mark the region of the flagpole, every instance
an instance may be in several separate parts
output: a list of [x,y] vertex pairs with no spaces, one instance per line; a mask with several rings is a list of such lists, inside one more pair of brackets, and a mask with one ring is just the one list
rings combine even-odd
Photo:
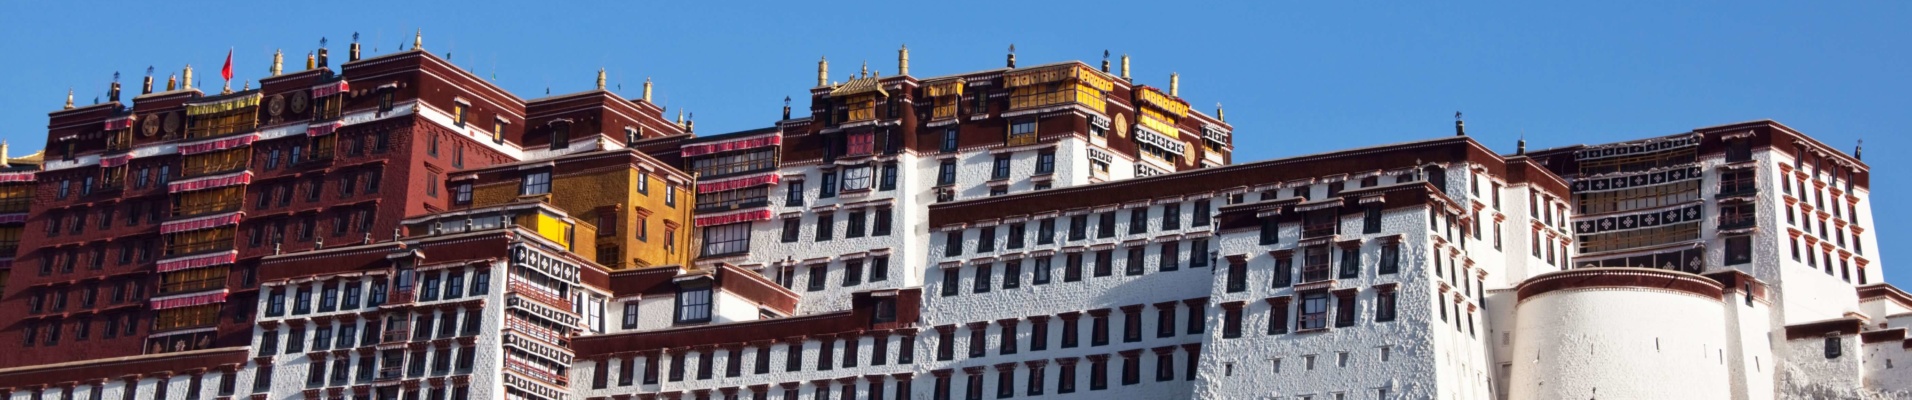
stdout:
[[229,51],[221,72],[225,82],[223,92],[227,94],[232,93],[230,86],[230,82],[233,76],[232,64],[233,48],[229,46]]

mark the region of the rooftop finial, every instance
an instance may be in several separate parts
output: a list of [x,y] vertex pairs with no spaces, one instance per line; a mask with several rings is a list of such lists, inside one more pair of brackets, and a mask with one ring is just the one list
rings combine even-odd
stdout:
[[641,99],[647,102],[652,102],[652,91],[653,85],[650,77],[647,77],[643,85],[642,95]]
[[1526,143],[1524,139],[1524,130],[1523,130],[1517,143],[1517,150],[1516,155],[1524,155],[1526,151]]
[[1462,114],[1459,110],[1455,114],[1455,128],[1456,136],[1464,136],[1466,135],[1464,126],[1464,122],[1462,118]]
[[109,88],[108,95],[109,100],[113,102],[120,102],[120,85],[119,81],[120,77],[120,72],[114,72],[112,81]]
[[419,28],[415,34],[413,45],[412,45],[414,50],[423,50],[422,43],[422,28]]
[[1225,114],[1223,108],[1222,103],[1218,102],[1216,108],[1216,118],[1222,122],[1226,122]]
[[190,64],[185,66],[182,76],[183,88],[189,90],[193,88],[193,70]]
[[1179,73],[1175,72],[1172,72],[1169,86],[1169,94],[1174,97],[1179,97]]
[[283,65],[283,52],[281,48],[280,50],[275,50],[275,51],[269,71],[272,76],[277,76],[282,73]]
[[1010,44],[1008,51],[1007,60],[1007,68],[1016,68],[1016,61],[1015,48],[1014,44]]
[[858,78],[865,78],[869,76],[869,71],[868,67],[867,60],[862,63]]
[[782,118],[784,120],[788,120],[791,116],[791,109],[790,105],[791,99],[788,95],[783,99]]
[[177,75],[169,74],[169,78],[167,82],[166,91],[172,91],[177,89],[178,79]]
[[909,75],[909,51],[906,44],[903,44],[899,50],[898,71],[898,76]]
[[73,97],[73,91],[70,87],[64,104],[64,109],[71,109],[75,108]]
[[142,95],[151,93],[153,86],[153,79],[152,75],[154,68],[150,65],[146,70],[146,74],[143,79],[142,90]]
[[1854,151],[1854,158],[1858,160],[1862,160],[1863,143],[1863,139],[1859,139]]
[[0,140],[0,168],[10,167],[8,145],[5,140]]
[[348,61],[358,61],[361,57],[361,46],[359,42],[359,32],[354,32],[352,36],[352,41],[349,50],[349,57]]
[[317,68],[316,58],[314,52],[309,51],[308,56],[306,62],[306,70],[309,70]]
[[828,76],[828,65],[827,56],[825,57],[820,57],[817,69],[817,87],[823,87],[829,85]]
[[597,75],[596,82],[596,90],[606,90],[606,83],[607,79],[606,72],[604,68],[600,68]]
[[1103,55],[1101,63],[1101,70],[1104,74],[1110,72],[1110,59],[1109,61],[1110,54],[1109,50],[1105,49]]
[[1120,61],[1120,75],[1125,81],[1133,82],[1130,73],[1130,57],[1126,54],[1122,54]]

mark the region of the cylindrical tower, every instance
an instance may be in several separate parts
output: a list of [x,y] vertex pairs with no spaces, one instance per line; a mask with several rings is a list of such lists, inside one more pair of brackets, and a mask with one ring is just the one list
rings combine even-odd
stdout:
[[1726,399],[1730,397],[1729,367],[1731,355],[1726,353],[1725,314],[1721,284],[1702,276],[1665,270],[1630,268],[1593,268],[1555,272],[1530,279],[1519,285],[1509,393],[1511,399]]

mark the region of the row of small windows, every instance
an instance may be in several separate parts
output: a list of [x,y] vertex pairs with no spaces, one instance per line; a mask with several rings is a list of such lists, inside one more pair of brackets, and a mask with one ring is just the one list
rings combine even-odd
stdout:
[[[886,281],[889,275],[890,258],[887,254],[861,259],[848,259],[840,263],[840,285],[847,288],[857,286],[867,282],[875,282]],[[813,292],[827,290],[832,269],[829,264],[818,264],[805,267],[806,273],[805,290]],[[786,288],[795,289],[797,272],[800,267],[794,266],[780,267],[777,279],[778,284]]]
[[[1052,383],[1048,377],[1049,363],[1026,363],[1019,368],[1012,364],[1007,368],[996,368],[994,390],[986,388],[987,372],[965,374],[962,395],[963,400],[982,400],[986,398],[1003,399],[1014,398],[1019,389],[1027,396],[1041,396],[1052,388],[1057,395],[1075,393],[1082,389],[1079,384],[1085,378],[1082,374],[1086,368],[1087,390],[1098,391],[1111,389],[1110,365],[1116,361],[1120,362],[1115,378],[1122,387],[1143,384],[1146,358],[1140,350],[1120,352],[1113,357],[1106,354],[1091,355],[1078,359],[1073,357],[1055,360],[1056,373]],[[1195,381],[1199,365],[1199,352],[1188,350],[1182,352],[1182,361],[1178,364],[1174,346],[1167,346],[1153,349],[1153,382],[1175,382],[1178,366],[1182,371],[1182,381]],[[955,394],[950,374],[936,374],[931,400],[951,400]],[[1022,382],[1018,383],[1018,370],[1022,370]]]
[[[1027,223],[1018,223],[978,228],[976,253],[996,252],[998,226],[1004,228],[1006,235],[1001,238],[1005,249],[1020,249],[1026,246],[1029,225],[1036,225],[1035,241],[1037,245],[1047,245],[1056,243],[1057,218],[1047,218]],[[1160,206],[1161,218],[1155,219],[1151,218],[1153,207],[1136,208],[1129,211],[1127,235],[1148,234],[1151,221],[1155,221],[1156,229],[1162,231],[1173,231],[1183,229],[1181,203],[1171,203]],[[1096,239],[1114,238],[1118,233],[1118,210],[1094,214],[1096,220],[1093,224]],[[1091,223],[1089,214],[1068,216],[1066,241],[1088,240]],[[967,230],[945,232],[944,257],[962,256]],[[1210,200],[1201,199],[1193,202],[1191,227],[1209,226],[1212,222]]]
[[636,357],[599,361],[592,372],[592,389],[603,389],[612,386],[611,378],[615,375],[615,386],[624,387],[640,384],[654,385],[664,381],[707,380],[716,378],[720,367],[724,378],[742,377],[747,370],[756,375],[771,374],[773,370],[784,372],[803,372],[807,366],[812,371],[829,371],[838,368],[856,368],[863,363],[874,366],[914,364],[915,335],[878,335],[866,336],[869,340],[854,336],[824,340],[783,343],[780,352],[771,344],[690,351],[673,351],[664,356],[653,355],[640,360]]
[[[849,239],[870,236],[887,236],[891,234],[893,215],[892,209],[884,206],[871,209],[853,209],[847,212],[843,238]],[[813,240],[817,242],[829,241],[835,239],[837,226],[835,222],[836,211],[820,211],[816,217]],[[794,243],[800,240],[803,216],[783,218],[780,238],[783,243]]]
[[[1051,283],[1054,278],[1053,264],[1057,256],[1040,256],[973,266],[969,285],[973,294],[989,293],[997,287],[993,269],[998,264],[1002,264],[1000,289],[1015,289],[1023,286],[1025,261],[1029,270],[1029,284],[1042,285]],[[1181,241],[1168,241],[1156,245],[1155,266],[1158,272],[1173,272],[1186,265],[1190,268],[1206,268],[1212,263],[1208,239],[1187,240],[1188,249],[1184,252]],[[1083,280],[1085,263],[1089,265],[1089,273],[1094,277],[1113,276],[1116,263],[1115,249],[1088,252],[1071,252],[1063,255],[1062,281],[1076,282]],[[1121,263],[1125,276],[1139,276],[1144,274],[1148,258],[1146,245],[1128,247]],[[954,296],[960,293],[963,286],[961,275],[963,268],[943,268],[943,278],[939,283],[941,296]],[[1084,258],[1092,254],[1094,259]]]
[[[964,355],[968,360],[988,357],[990,348],[995,348],[998,356],[1049,350],[1052,344],[1061,349],[1070,349],[1083,347],[1082,319],[1088,319],[1088,347],[1110,346],[1115,313],[1108,309],[1099,309],[1084,313],[1074,312],[1053,316],[1037,316],[994,323],[972,323],[961,329],[965,332]],[[1206,309],[1204,303],[1197,301],[1170,301],[1147,306],[1138,304],[1114,310],[1121,314],[1122,331],[1120,339],[1122,343],[1140,343],[1145,337],[1171,338],[1183,335],[1202,335],[1205,330]],[[957,355],[958,325],[939,326],[934,352],[937,361],[954,361]],[[1154,309],[1153,334],[1147,333],[1149,329],[1144,314],[1150,308]],[[1059,336],[1052,339],[1051,322],[1058,324]],[[1022,335],[1022,325],[1027,325],[1026,336]]]

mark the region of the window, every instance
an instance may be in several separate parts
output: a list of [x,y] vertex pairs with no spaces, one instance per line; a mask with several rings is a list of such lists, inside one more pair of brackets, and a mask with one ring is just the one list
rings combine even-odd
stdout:
[[1396,314],[1396,293],[1390,289],[1384,289],[1376,293],[1376,300],[1375,321],[1378,322],[1394,321]]
[[1034,266],[1032,283],[1038,285],[1050,283],[1052,278],[1050,270],[1052,258],[1042,257],[1034,260]]
[[1097,238],[1110,238],[1115,236],[1116,215],[1114,211],[1098,214]]
[[952,185],[956,183],[957,175],[955,160],[945,160],[940,163],[939,168],[937,185]]
[[978,242],[976,248],[976,253],[985,253],[994,251],[995,243],[995,226],[979,228]]
[[866,167],[847,168],[843,172],[841,189],[846,192],[851,191],[867,190],[871,188],[872,178],[872,167]]
[[995,180],[1006,179],[1010,178],[1011,168],[1011,156],[1008,154],[999,154],[994,157],[992,167],[992,173],[991,178]]
[[1271,245],[1279,243],[1279,225],[1276,219],[1271,217],[1260,220],[1259,239],[1259,245]]
[[802,206],[804,203],[804,181],[791,181],[786,184],[786,206]]
[[704,255],[717,255],[741,253],[749,251],[750,222],[706,227],[704,231]]
[[819,242],[831,240],[834,236],[834,213],[820,213],[817,218],[817,224],[815,240]]
[[958,146],[959,130],[953,126],[945,129],[939,150],[944,153],[955,152]]
[[[470,205],[472,202],[472,184],[468,182],[464,183],[459,183],[452,186],[453,196],[453,204],[458,205]],[[371,176],[378,176],[376,173]]]
[[846,260],[843,269],[843,286],[854,286],[862,283],[863,275],[863,260]]
[[791,217],[783,219],[781,235],[781,241],[785,243],[792,243],[798,241],[801,228],[801,217]]
[[1107,345],[1109,342],[1108,336],[1109,332],[1109,318],[1107,314],[1107,310],[1103,310],[1092,317],[1091,338],[1091,346],[1098,346]]
[[898,172],[898,165],[894,162],[883,164],[879,185],[879,190],[887,191],[896,189],[896,184]]
[[1036,165],[1036,175],[1042,175],[1054,173],[1055,167],[1055,152],[1052,150],[1044,150],[1038,153]]
[[[526,174],[522,179],[520,190],[520,195],[525,196],[546,194],[550,192],[550,180],[551,176],[549,171]],[[429,183],[428,187],[436,186],[436,183]]]
[[1165,272],[1178,270],[1180,257],[1180,246],[1178,242],[1170,241],[1161,244],[1159,248],[1158,261],[1158,267],[1160,271]]
[[1725,238],[1725,261],[1727,265],[1736,265],[1752,263],[1751,236],[1737,236]]
[[964,238],[964,231],[960,230],[952,230],[944,233],[945,239],[945,258],[950,257],[959,256],[963,253],[962,246]]
[[992,280],[991,265],[985,264],[976,266],[972,277],[973,281],[973,293],[979,294],[991,292],[992,287]]
[[872,223],[871,236],[886,236],[891,233],[892,213],[892,209],[885,207],[875,209],[874,216],[874,220]]
[[1298,321],[1296,329],[1302,331],[1325,328],[1327,323],[1327,313],[1329,305],[1329,293],[1322,291],[1301,294],[1301,300]]
[[1338,291],[1334,294],[1337,299],[1337,303],[1335,307],[1336,315],[1335,327],[1344,327],[1353,326],[1355,319],[1355,290],[1346,290],[1344,291]]
[[1358,247],[1343,247],[1340,262],[1341,268],[1338,279],[1351,279],[1359,277],[1360,252]]
[[828,265],[815,265],[808,268],[808,275],[807,290],[812,292],[817,291],[821,291],[825,289],[827,285]]
[[838,192],[838,188],[837,173],[833,171],[826,171],[821,173],[819,198],[832,198],[836,196]]
[[1235,293],[1245,291],[1247,270],[1245,262],[1231,262],[1227,270],[1225,290],[1229,293]]
[[1239,338],[1241,335],[1241,329],[1242,309],[1240,305],[1226,305],[1225,303],[1224,308],[1222,334],[1224,338]]
[[1148,223],[1149,207],[1139,207],[1131,210],[1129,220],[1129,234],[1140,234],[1147,232]]
[[676,295],[676,313],[674,318],[676,323],[694,323],[709,322],[711,318],[711,307],[712,303],[710,282],[705,281],[687,282],[680,286]]
[[1082,280],[1082,268],[1083,258],[1082,253],[1068,253],[1066,256],[1066,262],[1064,274],[1064,278],[1065,282],[1074,282]]
[[1163,216],[1161,224],[1163,230],[1176,230],[1181,228],[1180,223],[1180,203],[1172,203],[1163,205]]

